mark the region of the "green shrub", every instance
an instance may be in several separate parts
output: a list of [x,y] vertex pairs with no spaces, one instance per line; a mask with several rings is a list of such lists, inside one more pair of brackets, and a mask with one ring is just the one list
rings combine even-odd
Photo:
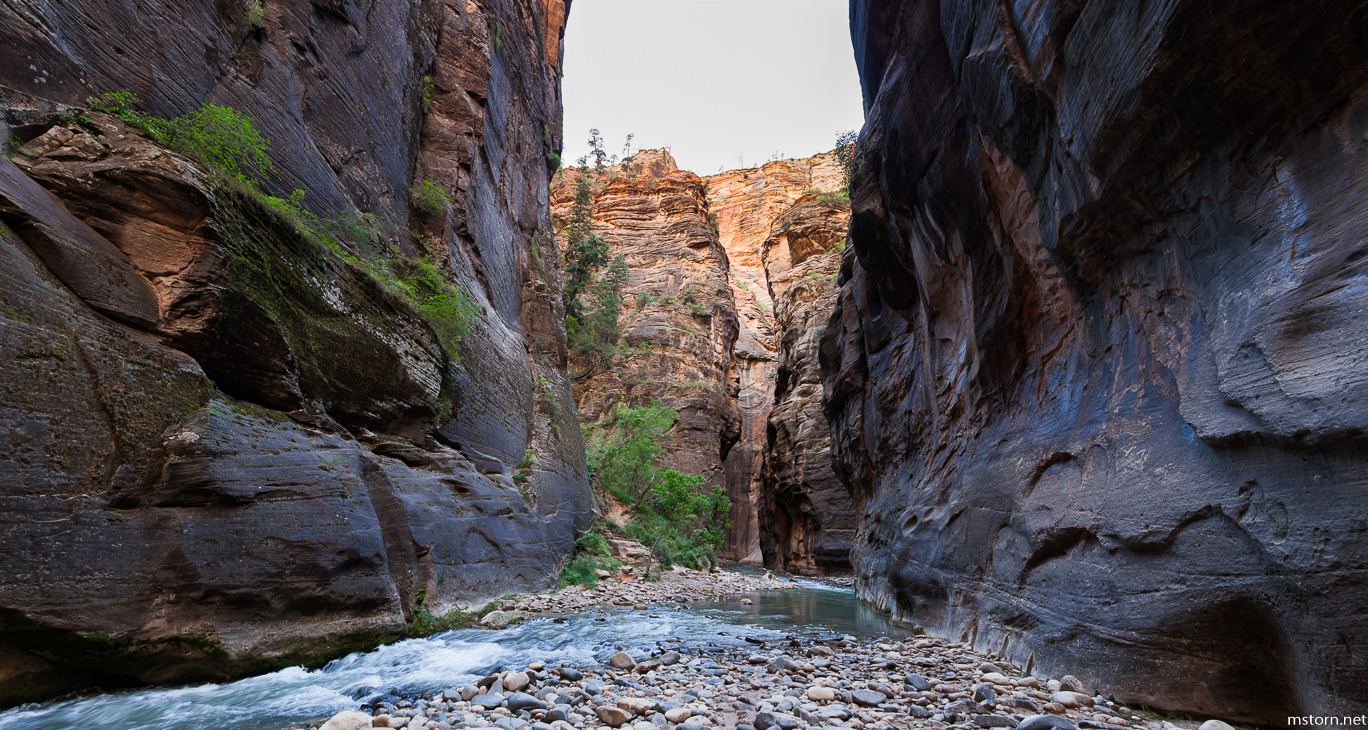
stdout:
[[825,205],[833,205],[848,204],[850,201],[848,193],[845,190],[831,193],[822,193],[818,198],[819,203]]
[[681,294],[681,301],[690,304],[695,304],[697,300],[697,296],[695,291],[691,286],[686,288],[685,288]]
[[249,0],[246,16],[245,18],[247,26],[254,31],[258,31],[263,29],[265,24],[264,7],[262,0]]
[[606,539],[601,534],[591,531],[587,531],[576,540],[576,552],[580,554],[595,556],[611,556],[610,547]]
[[423,111],[426,112],[430,110],[432,103],[433,94],[435,90],[435,78],[431,75],[425,75],[423,78],[423,83],[421,95],[421,106]]
[[412,190],[411,197],[415,205],[420,212],[430,217],[438,217],[444,214],[455,202],[450,192],[430,178],[424,178],[424,180]]
[[690,309],[691,315],[698,317],[711,315],[711,311],[706,307],[696,304],[691,304]]
[[124,90],[89,98],[86,105],[92,109],[113,115],[131,126],[141,129],[156,141],[178,152],[197,159],[217,173],[253,186],[274,171],[268,155],[270,142],[256,130],[251,118],[229,107],[206,104],[195,110],[169,120],[154,117],[138,111],[141,102],[136,94]]
[[655,297],[648,292],[642,291],[637,294],[635,301],[636,307],[641,308],[657,301]]
[[669,439],[678,414],[654,400],[649,406],[617,408],[612,431],[589,450],[589,463],[602,488],[627,505],[630,516],[627,533],[649,547],[654,560],[668,566],[684,555],[689,566],[697,567],[704,558],[710,560],[725,537],[725,526],[731,503],[722,486],[708,487],[704,476],[685,474],[658,464],[663,443]]

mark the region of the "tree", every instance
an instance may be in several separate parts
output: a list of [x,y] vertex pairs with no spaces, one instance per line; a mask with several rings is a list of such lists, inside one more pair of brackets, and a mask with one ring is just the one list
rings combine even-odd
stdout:
[[854,173],[863,163],[863,150],[860,144],[858,132],[850,130],[837,132],[836,145],[833,152],[841,169],[842,178],[847,197],[852,197],[852,181]]
[[730,511],[730,502],[721,486],[707,487],[703,476],[687,474],[659,465],[659,456],[677,418],[677,413],[654,400],[649,406],[619,408],[613,433],[590,452],[590,462],[602,488],[627,505],[631,516],[627,531],[649,547],[651,556],[663,564],[681,562],[696,567],[711,560],[725,538],[725,521]]
[[606,358],[616,353],[619,334],[619,321],[624,305],[621,293],[629,278],[629,271],[624,254],[618,254],[612,258],[608,266],[589,287],[590,300],[581,317],[577,318],[573,332],[568,328],[572,347],[581,354]]
[[593,156],[595,160],[595,168],[601,171],[604,166],[604,162],[607,158],[607,154],[604,149],[604,141],[598,129],[591,129],[590,134],[589,145]]
[[566,243],[563,255],[564,261],[563,269],[566,277],[563,293],[563,299],[567,318],[582,319],[583,311],[579,296],[589,287],[597,272],[608,260],[608,244],[592,232],[592,217],[594,205],[593,193],[587,175],[581,175],[577,182],[575,199],[571,209],[571,216],[566,231]]

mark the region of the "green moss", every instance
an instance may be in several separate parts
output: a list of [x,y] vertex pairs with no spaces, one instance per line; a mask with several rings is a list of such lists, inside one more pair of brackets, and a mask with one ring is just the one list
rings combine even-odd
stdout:
[[[352,253],[323,228],[310,229],[310,218],[288,200],[262,197],[235,185],[225,185],[218,190],[216,216],[230,261],[232,290],[262,308],[285,338],[298,370],[302,391],[314,397],[352,393],[384,393],[395,388],[394,375],[404,367],[397,352],[376,333],[395,331],[393,319],[407,317],[428,322],[451,360],[457,360],[460,342],[475,308],[448,283],[444,289],[431,268],[415,264],[418,273],[406,278],[394,273],[395,261]],[[323,296],[341,297],[348,314],[339,314],[337,305]],[[447,401],[454,398],[454,384],[442,384]]]

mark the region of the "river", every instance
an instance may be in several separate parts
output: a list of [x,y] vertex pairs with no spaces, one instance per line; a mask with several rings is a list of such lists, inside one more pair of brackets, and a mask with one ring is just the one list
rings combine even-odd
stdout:
[[826,588],[805,581],[803,589],[746,594],[754,603],[745,606],[738,601],[654,607],[647,611],[614,610],[565,616],[560,623],[544,617],[499,631],[464,629],[401,642],[337,659],[317,671],[294,667],[229,683],[108,693],[36,705],[25,705],[0,714],[0,730],[67,730],[78,727],[98,727],[104,730],[273,730],[357,707],[362,700],[388,693],[406,694],[435,691],[466,683],[497,670],[522,668],[531,662],[594,664],[621,648],[640,657],[670,637],[678,637],[685,646],[744,643],[746,637],[775,641],[792,634],[844,634],[860,638],[907,635],[907,631],[856,600],[852,591]]

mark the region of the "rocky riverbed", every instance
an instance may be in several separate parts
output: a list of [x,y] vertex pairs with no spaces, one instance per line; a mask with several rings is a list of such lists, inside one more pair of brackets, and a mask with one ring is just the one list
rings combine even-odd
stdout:
[[[741,646],[669,637],[634,655],[605,646],[592,664],[532,662],[494,672],[475,682],[421,695],[388,694],[308,727],[330,730],[358,730],[372,727],[441,730],[463,727],[488,727],[506,730],[578,730],[604,727],[631,730],[703,730],[707,728],[736,728],[740,730],[805,730],[809,728],[988,728],[1108,730],[1174,727],[1153,715],[1092,694],[1073,677],[1054,679],[1031,676],[1015,665],[953,642],[922,636],[862,640],[832,633],[799,632],[780,639],[747,637]],[[657,583],[641,583],[624,576],[607,577],[596,589],[574,588],[507,601],[506,613],[569,611],[608,605],[637,607],[649,612],[686,611],[693,599],[751,601],[740,593],[798,586],[794,582],[774,575],[750,576],[727,572],[672,571]],[[1202,730],[1224,730],[1227,726],[1211,722]]]

